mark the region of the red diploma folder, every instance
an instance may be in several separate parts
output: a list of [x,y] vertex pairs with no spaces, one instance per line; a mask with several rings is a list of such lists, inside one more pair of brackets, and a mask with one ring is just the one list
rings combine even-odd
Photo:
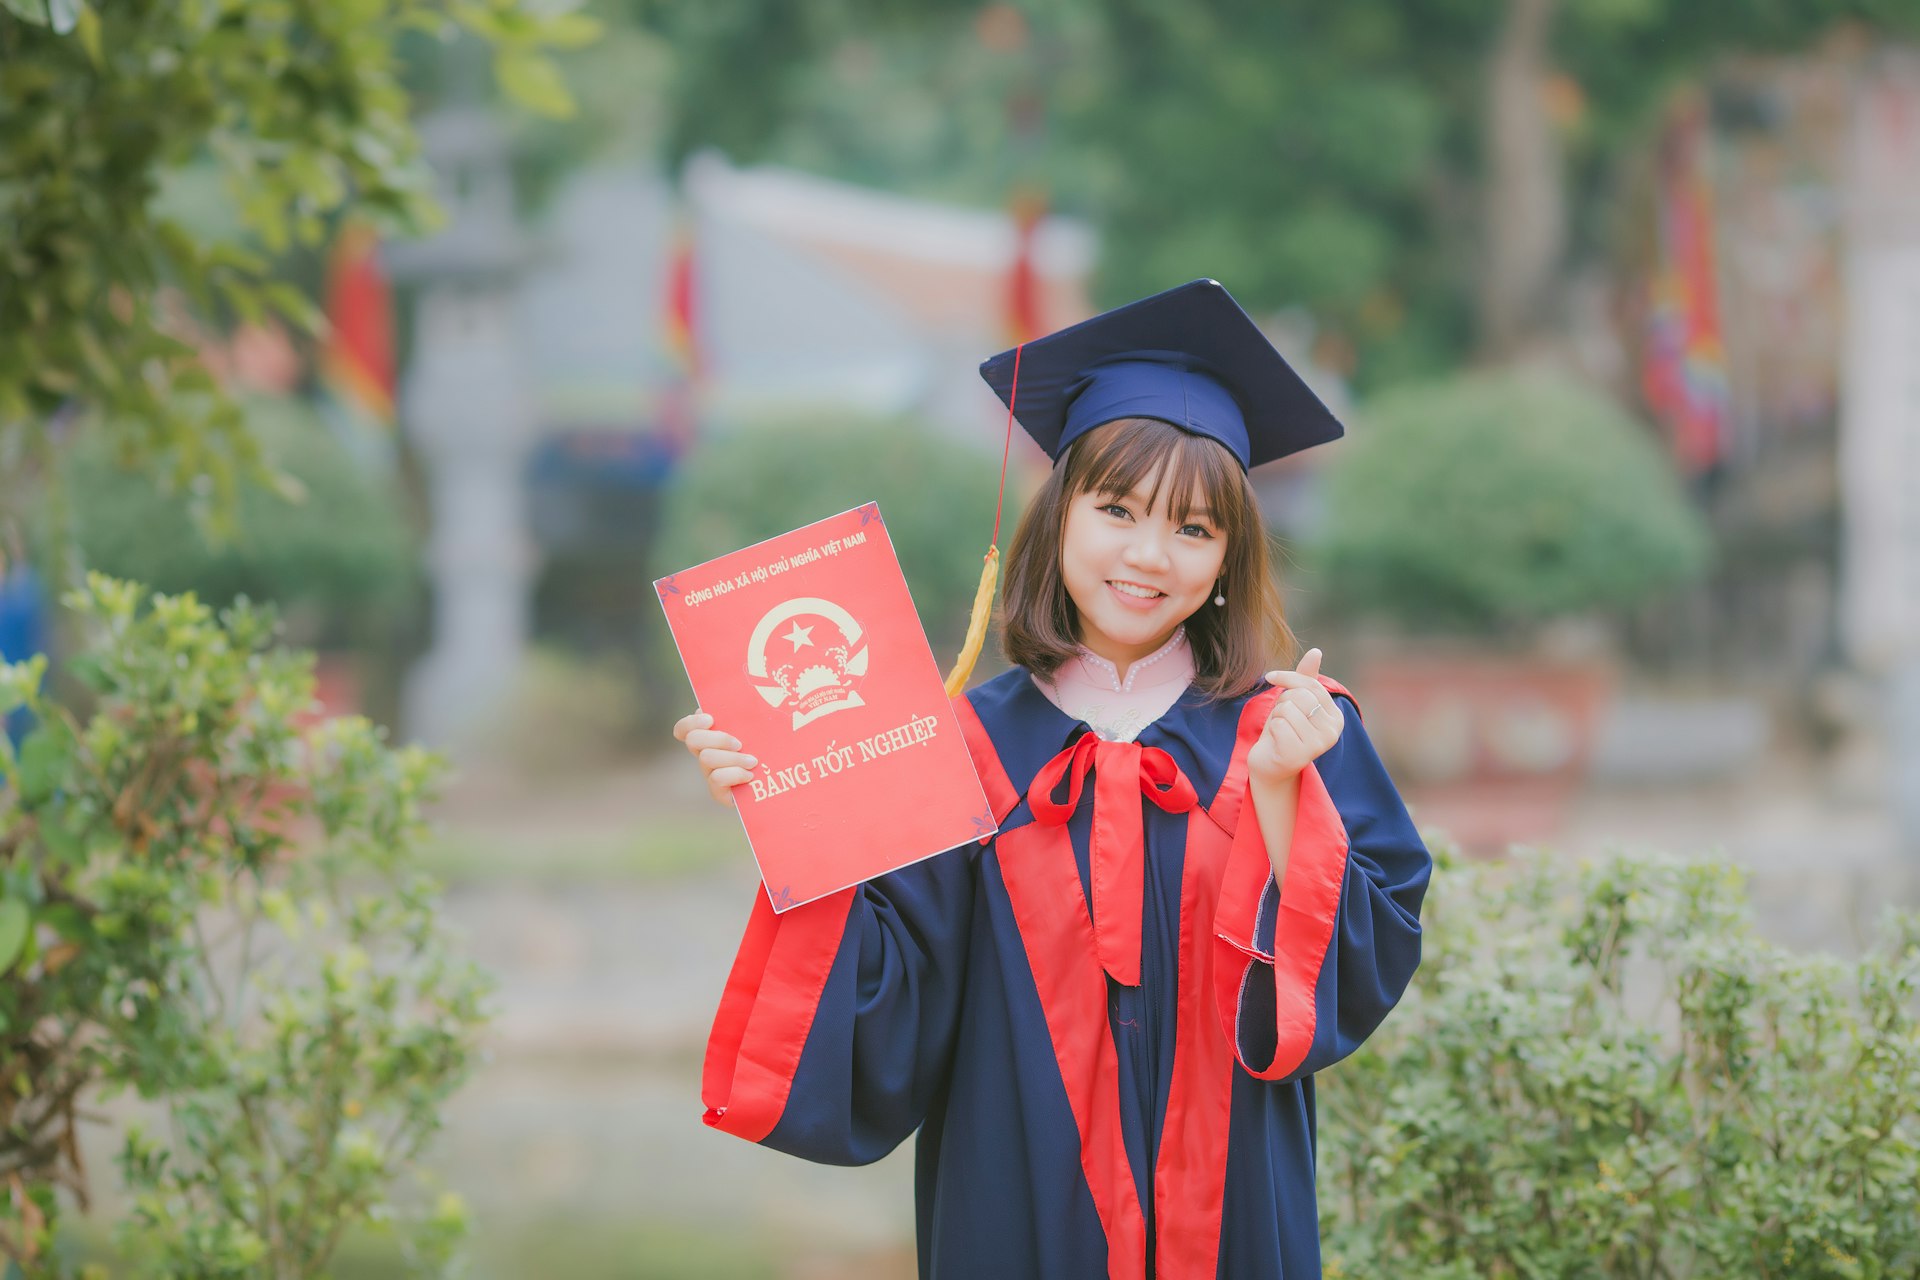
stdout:
[[732,792],[772,905],[780,912],[995,832],[995,824],[877,505],[869,504],[655,581],[655,586],[700,708],[760,761],[750,781]]

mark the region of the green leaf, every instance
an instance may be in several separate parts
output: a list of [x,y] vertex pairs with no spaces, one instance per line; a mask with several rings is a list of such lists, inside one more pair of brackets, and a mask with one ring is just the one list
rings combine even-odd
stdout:
[[19,781],[21,800],[28,807],[37,806],[49,798],[64,779],[72,753],[73,743],[64,723],[56,719],[42,722],[26,739],[20,750]]
[[111,688],[111,681],[104,668],[100,656],[95,653],[82,653],[69,658],[65,664],[67,674],[81,684],[96,693],[105,693]]
[[555,49],[569,49],[580,48],[597,40],[603,33],[603,26],[598,20],[588,15],[576,12],[554,14],[540,24],[538,37],[545,46]]
[[45,0],[0,0],[0,7],[16,15],[21,20],[41,26],[48,26],[50,17]]
[[285,282],[276,281],[263,285],[262,290],[269,303],[290,322],[309,335],[323,336],[329,327],[325,317],[306,294],[296,287]]
[[570,116],[574,109],[573,99],[557,67],[550,59],[538,54],[521,51],[504,51],[496,57],[495,68],[501,87],[515,101],[535,113],[555,118]]
[[84,6],[81,0],[0,0],[6,7],[25,19],[51,28],[56,34],[65,35],[72,33],[80,19],[80,14]]
[[14,898],[0,899],[0,974],[6,973],[18,959],[26,942],[31,922],[30,913],[26,903]]
[[102,26],[97,13],[88,5],[82,4],[78,6],[76,33],[96,69],[102,69],[105,65],[102,41]]
[[91,936],[91,928],[87,918],[75,904],[62,902],[44,906],[39,913],[39,920],[53,929],[56,934],[67,941],[83,941]]

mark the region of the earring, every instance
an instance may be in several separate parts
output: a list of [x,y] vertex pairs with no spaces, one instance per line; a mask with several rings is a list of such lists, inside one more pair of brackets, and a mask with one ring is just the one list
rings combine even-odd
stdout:
[[1223,606],[1226,602],[1222,589],[1221,580],[1217,580],[1216,585],[1216,595],[1213,602],[1217,607]]

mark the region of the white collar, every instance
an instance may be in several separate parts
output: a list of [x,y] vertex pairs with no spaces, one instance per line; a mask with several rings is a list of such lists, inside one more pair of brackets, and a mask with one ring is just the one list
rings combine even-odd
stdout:
[[[1082,662],[1090,683],[1101,685],[1111,692],[1132,692],[1144,672],[1179,650],[1185,645],[1184,626],[1176,628],[1167,641],[1154,652],[1132,662],[1123,681],[1116,664],[1082,646],[1077,650],[1077,657]],[[1169,670],[1169,677],[1179,674],[1183,683],[1192,676],[1190,671],[1180,672]],[[1146,684],[1158,683],[1150,680]]]

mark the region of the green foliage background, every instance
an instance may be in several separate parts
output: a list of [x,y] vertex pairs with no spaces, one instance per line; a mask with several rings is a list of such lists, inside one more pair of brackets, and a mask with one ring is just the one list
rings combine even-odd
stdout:
[[13,1188],[0,1202],[0,1254],[40,1277],[61,1278],[58,1188],[87,1189],[75,1139],[76,1103],[131,1091],[165,1111],[165,1133],[127,1126],[117,1163],[131,1206],[115,1230],[139,1276],[319,1276],[350,1226],[384,1229],[424,1274],[444,1274],[466,1226],[462,1202],[424,1186],[415,1160],[440,1124],[440,1109],[476,1063],[490,981],[459,953],[438,919],[438,887],[417,865],[425,818],[443,763],[420,748],[391,748],[364,718],[314,719],[311,656],[274,648],[272,617],[249,605],[216,614],[191,596],[154,596],[97,574],[66,599],[86,643],[67,663],[95,704],[81,717],[41,695],[45,658],[0,665],[0,716],[24,704],[40,722],[17,747],[0,735],[0,1164]]
[[72,534],[83,563],[98,571],[172,593],[191,591],[210,604],[223,605],[238,597],[319,611],[338,627],[345,618],[373,619],[402,608],[418,585],[416,540],[405,519],[403,494],[376,466],[354,456],[311,406],[299,401],[254,399],[242,403],[244,419],[267,464],[295,483],[293,496],[253,485],[240,492],[235,515],[243,536],[209,542],[188,492],[167,492],[144,470],[120,465],[110,441],[100,435],[81,439],[62,461],[60,473]]
[[1362,406],[1357,429],[1328,467],[1327,520],[1311,555],[1340,605],[1416,628],[1459,628],[1488,633],[1558,615],[1633,604],[1662,587],[1684,581],[1705,569],[1709,543],[1704,525],[1648,431],[1605,396],[1559,374],[1516,371],[1481,373],[1393,390]]
[[[0,521],[17,511],[9,489],[51,466],[57,443],[49,424],[98,432],[199,500],[215,523],[227,526],[242,480],[276,483],[240,413],[198,357],[194,335],[208,326],[275,313],[313,333],[324,325],[310,299],[274,274],[274,256],[322,241],[336,217],[349,209],[403,231],[430,227],[437,217],[413,128],[398,47],[405,33],[468,31],[485,43],[502,89],[534,110],[563,114],[572,104],[546,50],[591,40],[599,28],[582,14],[522,9],[516,0],[200,0],[0,0],[0,334]],[[238,231],[196,235],[155,199],[169,173],[208,161],[221,173]]]

